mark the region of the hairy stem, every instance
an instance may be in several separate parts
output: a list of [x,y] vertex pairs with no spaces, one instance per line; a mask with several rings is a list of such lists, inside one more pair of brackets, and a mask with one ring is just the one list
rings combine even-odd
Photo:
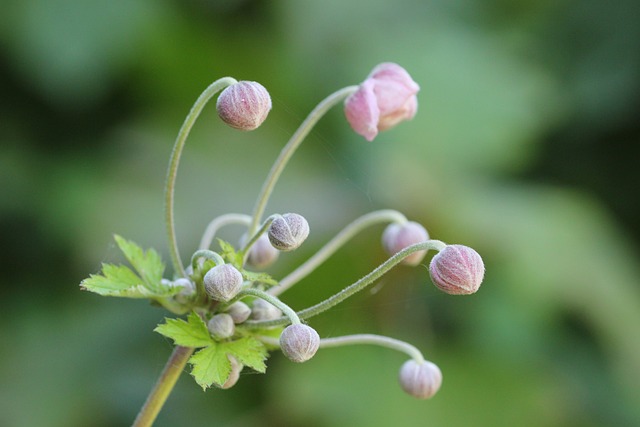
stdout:
[[280,295],[305,277],[313,271],[333,254],[348,241],[358,233],[368,227],[383,222],[392,222],[403,223],[407,221],[406,217],[398,211],[392,210],[379,210],[367,214],[360,217],[348,225],[339,233],[315,254],[295,270],[281,280],[278,285],[268,290],[271,295]]
[[276,297],[258,289],[252,288],[245,288],[237,295],[241,297],[248,295],[254,296],[264,300],[269,303],[276,307],[282,311],[286,317],[284,317],[285,321],[284,323],[299,324],[301,323],[300,319],[296,312]]
[[[434,250],[440,251],[446,247],[446,244],[437,240],[430,240],[419,243],[407,247],[397,253],[368,274],[336,294],[320,303],[296,313],[302,319],[307,319],[317,315],[329,309],[365,288],[381,277],[399,263],[406,257],[418,251],[435,249]],[[243,324],[248,327],[257,328],[274,326],[286,324],[288,319],[282,316],[281,318],[267,321],[248,321]]]
[[330,95],[318,104],[311,112],[292,136],[281,152],[271,169],[267,178],[264,183],[255,205],[251,224],[249,228],[249,235],[254,234],[257,229],[269,198],[279,177],[293,154],[318,121],[334,106],[356,91],[359,86],[350,86],[339,90]]
[[167,399],[195,348],[176,346],[155,385],[137,416],[132,426],[135,427],[148,427],[152,425]]
[[187,138],[193,125],[204,107],[211,98],[218,92],[228,86],[238,82],[234,78],[226,77],[215,81],[209,86],[203,92],[196,101],[186,118],[179,132],[171,154],[167,175],[165,189],[165,218],[172,262],[176,274],[180,277],[186,277],[185,271],[180,256],[176,236],[174,214],[174,196],[177,171],[181,155]]
[[369,344],[381,346],[396,350],[405,353],[419,363],[423,363],[425,360],[421,352],[414,346],[406,342],[392,338],[373,334],[358,334],[352,335],[331,338],[327,338],[321,339],[319,348],[326,348],[343,346],[347,345],[364,344]]
[[207,226],[200,241],[199,249],[209,249],[217,232],[221,227],[232,224],[238,224],[248,226],[251,222],[251,216],[243,214],[232,213],[230,214],[225,214],[215,218]]

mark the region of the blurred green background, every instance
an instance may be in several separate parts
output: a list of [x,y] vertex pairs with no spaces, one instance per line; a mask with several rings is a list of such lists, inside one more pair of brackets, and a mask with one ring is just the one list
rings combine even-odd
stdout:
[[[116,232],[146,247],[157,247],[168,262],[162,196],[167,161],[176,133],[196,97],[213,80],[226,75],[261,82],[272,94],[274,107],[267,122],[254,133],[240,133],[222,125],[209,105],[191,135],[178,176],[177,227],[182,254],[191,253],[209,219],[226,212],[250,212],[264,176],[288,137],[316,103],[336,89],[360,82],[378,62],[393,61],[403,65],[421,86],[417,119],[382,134],[371,144],[352,132],[338,107],[323,119],[296,155],[277,188],[267,212],[298,212],[307,218],[313,232],[301,250],[283,255],[271,272],[278,278],[308,257],[345,224],[371,210],[393,207],[425,225],[433,238],[472,246],[483,255],[488,272],[481,290],[471,297],[451,297],[432,287],[425,268],[397,268],[375,286],[310,322],[325,337],[361,332],[385,334],[412,342],[443,369],[444,383],[432,401],[416,401],[399,390],[397,372],[407,357],[385,349],[365,346],[323,350],[309,363],[294,366],[278,354],[271,356],[266,376],[245,372],[234,389],[203,391],[184,373],[157,422],[157,426],[584,426],[640,426],[640,197],[640,6],[637,0],[479,0],[309,1],[3,0],[0,19],[0,220],[2,261],[0,377],[0,425],[4,427],[61,426],[129,426],[170,353],[172,343],[151,331],[166,313],[141,301],[109,299],[78,291],[79,282],[106,262],[121,262],[111,236]],[[379,242],[382,225],[358,236],[333,259],[283,297],[296,309],[312,305],[355,280],[386,259]],[[222,237],[237,239],[242,230],[230,227]]]

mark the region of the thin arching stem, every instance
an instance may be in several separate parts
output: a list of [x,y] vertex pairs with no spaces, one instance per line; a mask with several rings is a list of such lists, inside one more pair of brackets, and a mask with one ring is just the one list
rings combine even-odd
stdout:
[[297,324],[301,323],[300,319],[296,312],[276,297],[269,294],[261,290],[253,288],[244,288],[238,295],[235,299],[240,299],[244,296],[254,296],[258,298],[262,299],[276,307],[282,311],[286,317],[287,321],[286,323]]
[[359,86],[350,86],[339,90],[330,95],[322,101],[314,108],[296,131],[282,150],[271,169],[267,178],[264,183],[255,205],[251,224],[249,228],[249,234],[253,235],[257,229],[269,198],[279,177],[293,154],[318,121],[334,106],[356,91]]
[[200,241],[199,249],[209,249],[218,230],[226,225],[237,224],[248,226],[251,221],[251,216],[244,214],[230,213],[232,214],[225,214],[215,218],[207,226]]
[[371,334],[358,334],[352,335],[321,339],[319,348],[326,348],[360,344],[366,344],[382,346],[402,352],[408,355],[419,363],[423,363],[425,360],[421,352],[414,346],[406,342],[389,337]]
[[406,217],[398,211],[392,210],[379,210],[367,214],[360,217],[348,225],[339,233],[315,254],[295,270],[281,280],[278,285],[268,290],[271,295],[280,295],[308,275],[329,258],[342,246],[359,232],[368,227],[383,222],[392,222],[403,223],[407,221]]
[[211,98],[218,92],[228,86],[238,82],[229,76],[215,81],[208,87],[204,91],[196,101],[186,118],[179,132],[171,154],[167,175],[165,189],[165,218],[172,262],[176,274],[180,277],[187,277],[181,260],[177,243],[174,215],[174,196],[176,179],[178,167],[181,155],[187,138],[193,125],[204,107]]
[[[307,319],[317,315],[329,309],[370,285],[402,261],[406,257],[418,251],[434,249],[440,251],[446,247],[446,244],[437,240],[429,240],[424,242],[418,243],[407,247],[397,253],[388,259],[371,272],[343,290],[318,304],[303,310],[297,313],[301,319]],[[288,318],[282,317],[281,318],[267,321],[248,321],[243,324],[248,327],[257,328],[282,325],[287,323]]]

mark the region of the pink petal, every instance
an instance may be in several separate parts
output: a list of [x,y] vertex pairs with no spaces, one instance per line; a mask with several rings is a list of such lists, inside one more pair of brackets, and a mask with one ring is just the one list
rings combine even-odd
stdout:
[[358,90],[345,101],[345,114],[348,121],[355,132],[365,137],[368,141],[372,141],[378,133],[378,123],[380,116],[377,99],[374,93],[374,82],[370,79],[366,79],[360,86]]

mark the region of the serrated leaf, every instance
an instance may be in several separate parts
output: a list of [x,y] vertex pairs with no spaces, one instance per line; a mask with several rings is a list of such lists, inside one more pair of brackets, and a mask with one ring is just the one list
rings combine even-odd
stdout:
[[186,321],[182,319],[165,319],[165,323],[157,326],[154,331],[173,340],[176,345],[191,347],[206,347],[214,344],[206,325],[202,319],[194,312],[191,312]]
[[225,261],[231,264],[235,267],[240,270],[242,266],[243,262],[243,257],[242,253],[236,252],[235,248],[229,243],[221,239],[218,239],[219,244],[222,252],[221,255]]
[[148,289],[142,279],[135,274],[129,267],[120,265],[103,264],[102,270],[102,274],[92,275],[87,279],[83,280],[80,285],[82,289],[96,293],[105,296],[110,296],[134,298],[165,298],[170,297],[180,292],[181,287],[174,287],[168,284],[160,284],[153,290]]
[[268,274],[264,272],[254,272],[246,270],[241,270],[242,274],[246,281],[261,283],[269,286],[269,287],[278,285],[278,281],[273,278]]
[[231,371],[231,365],[228,356],[233,356],[242,364],[250,367],[258,372],[263,373],[266,371],[265,361],[268,353],[264,345],[259,341],[252,337],[245,337],[235,341],[212,343],[210,346],[197,352],[190,358],[189,362],[192,366],[192,370],[191,374],[197,382],[204,390],[214,384],[220,387],[225,383],[228,378]]
[[125,257],[134,268],[142,279],[147,288],[151,290],[157,291],[159,287],[165,267],[158,253],[152,249],[145,251],[132,241],[129,241],[116,234],[114,237],[118,246],[123,253]]

